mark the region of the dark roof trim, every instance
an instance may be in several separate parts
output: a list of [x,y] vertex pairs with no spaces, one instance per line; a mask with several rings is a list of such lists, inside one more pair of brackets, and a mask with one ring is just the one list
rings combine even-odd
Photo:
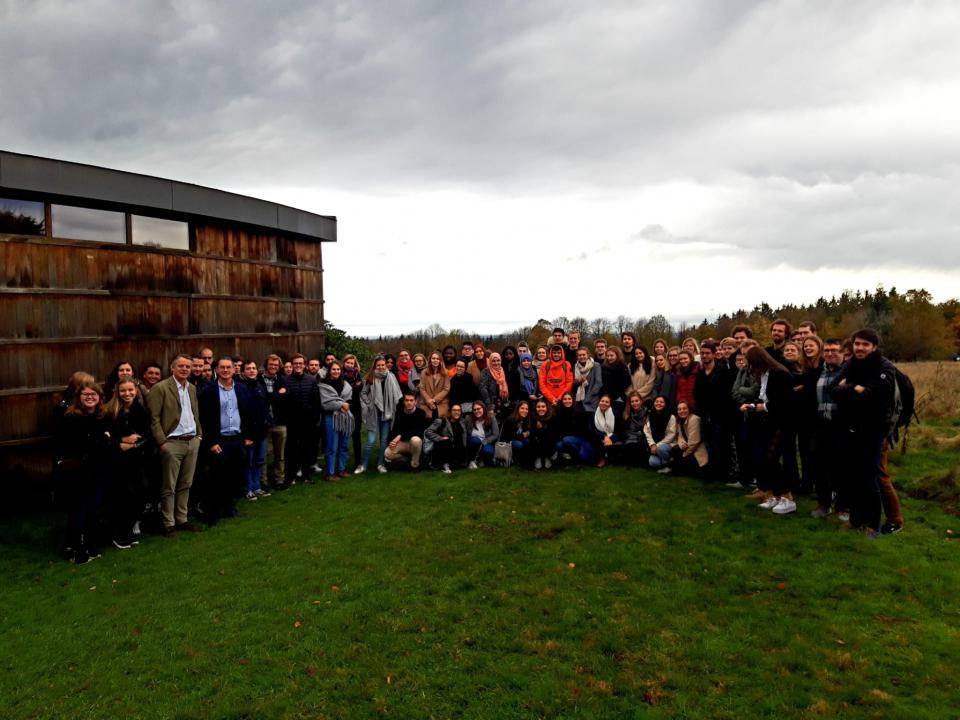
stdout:
[[134,173],[22,154],[0,151],[0,188],[127,205],[189,215],[237,222],[269,229],[288,232],[334,243],[337,238],[337,221],[335,216],[324,216],[271,202],[201,186]]

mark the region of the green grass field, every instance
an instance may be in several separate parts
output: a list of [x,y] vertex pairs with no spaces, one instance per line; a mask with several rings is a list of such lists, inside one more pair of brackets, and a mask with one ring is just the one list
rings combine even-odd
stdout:
[[[132,551],[111,551],[92,564],[77,567],[53,558],[55,549],[38,518],[5,522],[0,595],[0,703],[5,718],[560,718],[754,718],[758,717],[943,718],[960,716],[960,542],[960,522],[932,501],[905,500],[906,531],[874,541],[808,516],[811,500],[795,516],[775,517],[729,489],[634,469],[539,472],[507,471],[371,475],[333,485],[302,486],[242,508],[245,516],[208,531],[169,539],[150,537]],[[900,482],[910,481],[910,454],[897,468]]]

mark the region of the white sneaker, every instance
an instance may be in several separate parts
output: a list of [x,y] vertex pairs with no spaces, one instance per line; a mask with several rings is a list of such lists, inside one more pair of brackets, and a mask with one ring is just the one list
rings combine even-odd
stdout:
[[538,470],[542,468],[542,461],[539,457],[535,459],[534,468]]
[[780,502],[771,509],[773,513],[782,515],[795,512],[797,508],[795,501],[785,497],[780,499]]
[[246,494],[246,499],[249,501],[254,501],[258,500],[258,496],[252,491],[248,491]]
[[450,464],[444,464],[442,467],[441,472],[444,474],[452,474],[452,471],[449,465]]
[[325,470],[319,466],[319,465],[315,463],[311,468],[312,473],[321,473]]
[[295,477],[299,479],[303,477],[303,474],[301,470],[298,470]]
[[779,503],[781,499],[776,497],[772,497],[767,500],[758,504],[758,507],[766,509],[771,509],[775,507]]
[[478,469],[478,465],[475,461],[471,461],[468,465],[468,469],[471,470],[476,470]]
[[746,489],[747,486],[743,485],[740,481],[734,481],[725,484],[725,486],[737,489]]
[[358,475],[362,474],[366,472],[366,468],[365,465],[360,464],[362,465],[358,465],[356,469],[354,470],[354,474]]
[[377,471],[382,474],[388,473],[387,472],[387,467],[384,465],[378,465],[377,467]]
[[543,463],[545,469],[551,469],[552,465],[551,459],[549,458],[545,458]]
[[850,523],[850,516],[849,512],[841,512],[837,514],[837,518],[840,523]]
[[664,466],[666,467],[662,467],[656,471],[659,474],[671,474],[672,472],[671,468],[668,466]]

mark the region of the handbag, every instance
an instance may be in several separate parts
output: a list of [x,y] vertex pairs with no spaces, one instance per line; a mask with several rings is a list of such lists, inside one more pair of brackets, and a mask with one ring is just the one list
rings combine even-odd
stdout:
[[495,443],[494,458],[494,465],[509,468],[512,463],[512,443],[503,441],[499,438],[502,436],[503,427],[501,427],[497,442]]

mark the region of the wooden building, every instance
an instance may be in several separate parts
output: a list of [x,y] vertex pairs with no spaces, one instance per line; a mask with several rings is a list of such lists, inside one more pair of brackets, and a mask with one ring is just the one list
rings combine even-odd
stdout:
[[237,354],[262,361],[268,352],[316,354],[324,345],[322,243],[336,241],[336,218],[318,215],[270,202],[165,179],[0,151],[0,476],[5,484],[49,474],[52,411],[72,371],[85,370],[102,381],[118,360],[129,360],[139,367],[151,360],[167,370],[173,355],[209,346],[218,354]]

